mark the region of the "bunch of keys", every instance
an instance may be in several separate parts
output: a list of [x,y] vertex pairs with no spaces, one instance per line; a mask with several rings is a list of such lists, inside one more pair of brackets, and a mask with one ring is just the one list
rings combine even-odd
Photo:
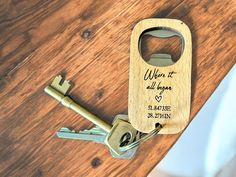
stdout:
[[[95,124],[94,128],[77,132],[64,127],[56,133],[59,138],[84,140],[88,140],[107,145],[113,157],[118,158],[130,159],[134,156],[140,144],[158,133],[163,134],[171,134],[178,133],[184,129],[188,123],[190,111],[191,87],[191,54],[192,50],[191,41],[191,34],[189,28],[181,21],[173,19],[147,19],[140,22],[134,27],[131,38],[130,58],[129,91],[128,115],[116,115],[111,126],[110,125],[75,102],[70,98],[66,94],[71,86],[68,80],[62,83],[62,78],[60,75],[55,78],[51,84],[45,88],[45,92],[47,93],[67,107],[73,110]],[[162,38],[167,38],[177,36],[181,38],[182,44],[182,53],[180,59],[175,64],[172,60],[171,55],[167,54],[153,54],[148,61],[144,61],[140,53],[141,41],[143,35],[149,35]]]
[[84,117],[92,122],[96,125],[94,128],[88,130],[84,130],[77,132],[68,128],[62,127],[57,133],[58,138],[93,141],[97,143],[106,144],[110,150],[111,154],[114,158],[119,158],[128,159],[132,158],[135,154],[137,150],[139,144],[144,141],[158,133],[161,128],[161,125],[157,126],[155,130],[148,134],[143,134],[139,132],[129,123],[127,115],[116,115],[112,125],[110,125],[78,104],[74,102],[71,98],[69,98],[66,94],[70,87],[70,83],[66,79],[62,84],[62,75],[58,75],[53,81],[51,85],[47,86],[44,90],[48,94],[60,102],[65,106],[73,110]]

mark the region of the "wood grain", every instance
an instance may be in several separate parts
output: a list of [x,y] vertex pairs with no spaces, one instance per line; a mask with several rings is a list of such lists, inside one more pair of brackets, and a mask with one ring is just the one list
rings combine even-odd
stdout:
[[86,120],[60,105],[43,92],[43,88],[58,74],[62,74],[74,82],[74,86],[70,95],[77,101],[110,123],[117,113],[127,113],[128,94],[129,48],[131,31],[135,24],[142,19],[153,17],[161,17],[176,18],[184,21],[190,28],[193,36],[192,98],[191,109],[191,120],[200,109],[230,69],[235,63],[235,53],[236,29],[235,20],[236,4],[235,0],[215,1],[176,0],[171,2],[166,0],[157,1],[149,0],[144,1],[138,0],[118,0],[84,1],[78,0],[68,1],[58,0],[50,1],[42,0],[20,1],[0,0],[0,94],[1,98],[0,105],[0,176],[98,176],[145,176],[164,156],[180,135],[162,135],[151,139],[141,146],[135,159],[131,160],[112,159],[106,147],[92,142],[70,141],[61,140],[54,137],[55,132],[62,126],[69,126],[79,129],[88,128],[94,126]]

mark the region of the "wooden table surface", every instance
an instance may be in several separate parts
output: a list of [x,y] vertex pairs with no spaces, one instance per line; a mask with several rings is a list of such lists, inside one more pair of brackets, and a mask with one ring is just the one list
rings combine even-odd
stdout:
[[9,0],[0,0],[0,7],[0,142],[0,176],[31,176],[35,177],[48,176],[146,176],[150,171],[164,156],[181,134],[156,136],[141,145],[135,158],[131,160],[113,159],[105,145],[75,140],[66,141],[55,137],[55,133],[60,127],[65,126],[81,129],[90,128],[94,125],[72,111],[62,106],[56,101],[44,93],[43,89],[58,73],[73,81],[74,85],[70,95],[77,101],[110,123],[117,113],[127,113],[128,89],[129,55],[130,35],[135,24],[142,19],[153,17],[170,18],[176,18],[185,22],[191,29],[193,40],[192,93],[191,116],[191,121],[227,73],[235,63],[236,39],[236,0],[201,0],[178,0],[174,1],[164,0],[159,1],[149,0],[111,0],[89,1],[73,0],[69,1],[57,0],[52,1],[38,0],[25,1]]

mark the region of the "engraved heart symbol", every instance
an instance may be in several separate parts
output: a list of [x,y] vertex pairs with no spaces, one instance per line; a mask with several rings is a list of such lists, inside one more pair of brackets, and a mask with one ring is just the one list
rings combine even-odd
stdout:
[[162,98],[162,96],[157,96],[156,94],[155,99],[159,102],[160,102]]

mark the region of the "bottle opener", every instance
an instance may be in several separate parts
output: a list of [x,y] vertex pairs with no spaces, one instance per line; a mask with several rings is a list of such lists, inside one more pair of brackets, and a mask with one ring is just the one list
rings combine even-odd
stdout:
[[[160,123],[163,127],[158,134],[172,134],[180,132],[185,128],[189,121],[191,97],[191,76],[192,54],[192,47],[191,34],[188,26],[179,20],[173,19],[146,19],[139,22],[134,28],[131,35],[130,58],[129,89],[129,93],[128,112],[129,120],[133,127],[142,132],[147,133],[151,132]],[[142,36],[151,35],[157,37],[166,38],[174,36],[180,37],[182,42],[182,53],[178,61],[174,63],[169,54],[153,54],[150,60],[146,62],[142,57],[140,48]]]

